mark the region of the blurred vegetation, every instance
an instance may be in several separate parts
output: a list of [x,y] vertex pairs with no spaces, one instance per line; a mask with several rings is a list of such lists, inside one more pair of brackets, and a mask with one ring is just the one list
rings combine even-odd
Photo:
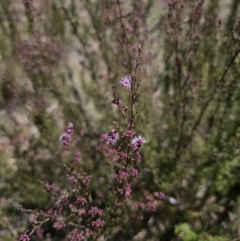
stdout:
[[[93,186],[98,190],[98,177],[105,177],[105,188],[113,171],[107,159],[98,148],[101,135],[111,130],[113,121],[123,124],[116,108],[112,105],[111,86],[118,85],[120,78],[133,72],[137,51],[137,44],[141,44],[142,48],[140,79],[139,113],[136,125],[139,134],[146,138],[147,142],[142,151],[143,157],[139,187],[147,193],[161,191],[165,193],[166,199],[159,203],[155,212],[146,216],[142,223],[131,223],[125,240],[181,240],[185,241],[204,240],[240,240],[240,181],[239,177],[240,165],[240,154],[239,149],[240,139],[240,71],[239,67],[240,35],[239,1],[213,1],[193,0],[181,1],[134,0],[128,1],[111,0],[93,1],[88,0],[46,1],[28,0],[18,1],[0,1],[0,94],[0,240],[9,241],[16,240],[19,234],[29,229],[29,216],[18,209],[19,204],[32,209],[43,209],[51,205],[51,198],[44,190],[42,182],[56,183],[62,188],[66,188],[64,163],[71,165],[72,160],[62,149],[59,139],[68,121],[74,122],[76,132],[76,146],[81,150],[83,162],[80,167],[95,177]],[[56,232],[50,224],[45,224],[42,238],[36,236],[34,240],[65,240],[66,232]],[[120,240],[121,234],[116,234],[115,240]],[[123,92],[119,92],[121,97],[126,102]],[[47,238],[47,233],[51,233],[51,238]],[[174,198],[177,204],[170,201]]]

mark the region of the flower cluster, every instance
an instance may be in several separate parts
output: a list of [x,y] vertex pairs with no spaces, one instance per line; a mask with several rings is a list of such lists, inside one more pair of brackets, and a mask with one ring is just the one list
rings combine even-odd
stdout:
[[133,130],[129,130],[125,132],[122,134],[123,139],[124,138],[131,138],[135,135],[135,131]]
[[67,149],[67,147],[71,139],[71,135],[67,134],[69,133],[65,133],[61,135],[60,140],[63,144],[66,149]]
[[74,203],[74,204],[79,205],[79,204],[83,206],[87,203],[87,202],[86,198],[78,198]]
[[19,241],[30,241],[30,240],[29,236],[25,233],[21,235],[20,236]]
[[133,177],[137,177],[138,175],[138,170],[133,168],[132,170],[131,168],[131,176]]
[[98,228],[103,227],[105,222],[103,221],[105,220],[99,219],[95,220],[97,221],[92,221],[92,225],[93,227]]
[[122,103],[121,99],[120,99],[118,97],[114,98],[115,99],[111,102],[114,104],[119,105]]
[[81,153],[78,151],[77,150],[74,154],[74,159],[76,163],[79,163],[81,159],[80,158]]
[[48,184],[44,184],[46,185],[44,186],[46,191],[52,191],[54,188],[54,184],[52,184],[46,183]]
[[129,176],[128,172],[124,171],[121,171],[121,170],[117,172],[116,177],[116,181],[120,183],[123,183],[121,182],[126,181],[129,177]]
[[84,235],[82,233],[78,233],[77,229],[76,229],[73,231],[72,232],[69,238],[69,241],[80,241],[84,240]]
[[141,149],[139,148],[143,145],[142,144],[146,143],[146,139],[141,136],[137,136],[139,137],[135,137],[132,141],[131,144],[134,150],[136,150]]
[[122,108],[122,111],[126,112],[128,109],[128,107],[126,106],[122,106],[121,110]]
[[161,199],[165,199],[165,194],[162,192],[154,192],[154,194],[153,195],[157,198]]
[[[100,218],[103,214],[103,210],[92,203],[89,199],[89,191],[90,177],[86,172],[81,173],[75,172],[71,168],[66,176],[70,182],[72,186],[69,192],[65,191],[60,191],[53,188],[55,186],[52,184],[46,184],[45,186],[46,190],[54,191],[53,196],[58,196],[58,203],[57,207],[52,207],[45,211],[40,210],[39,212],[36,212],[34,217],[31,221],[33,225],[35,224],[39,225],[39,221],[37,219],[43,220],[47,220],[51,219],[55,222],[54,227],[57,230],[63,229],[67,227],[71,227],[73,223],[77,225],[81,226],[81,231],[75,229],[69,234],[68,240],[76,241],[87,240],[88,238],[98,233],[94,230],[104,227],[105,221]],[[20,236],[19,241],[30,241],[29,235],[25,233]],[[66,218],[66,213],[70,213],[71,219]],[[31,233],[36,232],[38,226],[36,226]],[[46,222],[44,221],[40,221],[41,223]],[[85,223],[86,219],[88,221]],[[81,216],[81,219],[78,218]]]
[[78,184],[76,183],[80,184],[86,188],[88,188],[90,183],[91,178],[87,173],[83,172],[82,174],[79,173],[75,175],[71,175],[67,174],[66,177],[70,180],[72,184]]
[[117,130],[112,130],[108,135],[108,142],[111,144],[116,144],[116,143],[118,140],[119,138],[119,134],[115,131]]
[[73,123],[71,122],[69,122],[66,129],[66,132],[61,135],[60,140],[63,144],[65,149],[67,150],[73,134],[74,134]]
[[125,187],[125,196],[130,196],[132,192],[132,189],[130,184],[127,184]]
[[57,223],[54,225],[54,228],[58,230],[62,229],[66,227],[66,223],[62,221]]
[[88,215],[97,215],[102,216],[103,212],[103,210],[95,206],[92,206],[88,211]]

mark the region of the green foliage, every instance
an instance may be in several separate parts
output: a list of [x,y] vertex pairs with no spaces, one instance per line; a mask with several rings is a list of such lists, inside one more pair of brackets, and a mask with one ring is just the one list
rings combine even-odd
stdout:
[[175,226],[175,232],[182,241],[212,241],[216,240],[219,241],[228,241],[229,239],[228,237],[220,236],[213,236],[206,233],[201,233],[199,234],[193,231],[190,226],[186,223],[184,223]]

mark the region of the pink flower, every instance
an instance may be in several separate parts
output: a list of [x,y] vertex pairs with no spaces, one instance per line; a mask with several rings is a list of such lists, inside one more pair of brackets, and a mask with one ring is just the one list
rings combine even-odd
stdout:
[[132,140],[131,145],[135,151],[136,150],[139,149],[142,145],[142,144],[146,143],[146,139],[141,136],[137,136],[139,137],[136,137]]
[[98,227],[103,227],[105,222],[103,221],[105,220],[97,219],[96,221],[92,221],[92,226],[95,227],[100,228]]
[[114,130],[112,130],[108,135],[108,142],[111,144],[115,144],[119,138],[119,134]]
[[64,222],[59,222],[55,224],[54,227],[54,228],[58,229],[56,230],[62,229],[66,227],[66,223]]
[[69,238],[70,241],[79,241],[84,240],[84,237],[82,233],[78,233],[76,228],[73,232],[72,230],[71,236]]
[[103,210],[98,208],[99,207],[94,206],[92,207],[88,210],[88,214],[91,215],[92,214],[93,215],[98,214],[96,215],[102,216],[103,212]]
[[74,132],[73,125],[73,123],[71,122],[69,122],[66,129],[66,132],[61,135],[60,140],[63,144],[65,148],[66,150],[68,146],[68,145],[71,140],[71,138]]
[[115,98],[112,102],[113,104],[120,105],[122,103],[121,99],[117,98]]
[[46,191],[50,191],[54,189],[54,184],[47,184],[49,183],[45,184],[45,187]]
[[62,134],[59,140],[63,143],[64,146],[67,146],[71,139],[71,136],[67,133],[63,133],[65,134]]
[[133,168],[132,170],[131,168],[131,176],[133,177],[137,177],[138,175],[138,170]]
[[120,86],[124,88],[130,89],[131,87],[131,80],[129,76],[126,76],[122,78],[120,82]]
[[29,236],[25,233],[21,235],[20,236],[19,241],[30,241],[30,240]]
[[154,192],[154,194],[153,195],[157,198],[161,199],[165,199],[165,194],[161,192]]
[[125,196],[130,196],[132,192],[131,185],[129,184],[127,184],[125,188]]
[[70,135],[72,135],[74,131],[73,127],[73,123],[71,122],[69,122],[67,126],[67,133]]
[[116,181],[120,183],[121,183],[129,178],[129,174],[127,172],[123,171],[120,170],[116,175]]

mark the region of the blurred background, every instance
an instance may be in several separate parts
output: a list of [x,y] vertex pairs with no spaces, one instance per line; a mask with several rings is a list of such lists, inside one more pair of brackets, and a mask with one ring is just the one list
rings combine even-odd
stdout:
[[[140,96],[137,104],[139,112],[135,126],[138,134],[143,136],[148,140],[142,151],[139,181],[142,193],[164,192],[167,198],[158,203],[156,211],[148,215],[142,224],[136,228],[132,222],[129,226],[129,233],[124,240],[182,240],[186,241],[209,240],[240,240],[240,181],[239,177],[240,165],[240,80],[239,56],[240,50],[240,2],[236,0],[168,0],[131,0],[127,1],[113,0],[21,0],[0,0],[0,185],[0,240],[7,241],[17,240],[19,234],[30,228],[29,215],[19,210],[19,204],[27,209],[40,210],[51,206],[52,199],[44,189],[42,182],[56,183],[62,189],[66,188],[64,163],[71,165],[72,158],[64,152],[59,138],[70,120],[75,126],[75,144],[82,154],[81,169],[94,176],[93,188],[98,188],[99,178],[104,178],[104,185],[108,185],[114,172],[109,166],[113,157],[107,155],[100,147],[102,134],[107,133],[113,128],[113,121],[117,121],[121,127],[124,123],[112,102],[112,85],[117,85],[122,77],[131,74],[134,70],[137,53],[137,44],[141,45],[140,71],[138,77],[140,84]],[[56,231],[49,222],[31,240],[59,241],[66,240],[67,231]],[[126,104],[129,99],[122,89],[118,88],[118,94]]]

